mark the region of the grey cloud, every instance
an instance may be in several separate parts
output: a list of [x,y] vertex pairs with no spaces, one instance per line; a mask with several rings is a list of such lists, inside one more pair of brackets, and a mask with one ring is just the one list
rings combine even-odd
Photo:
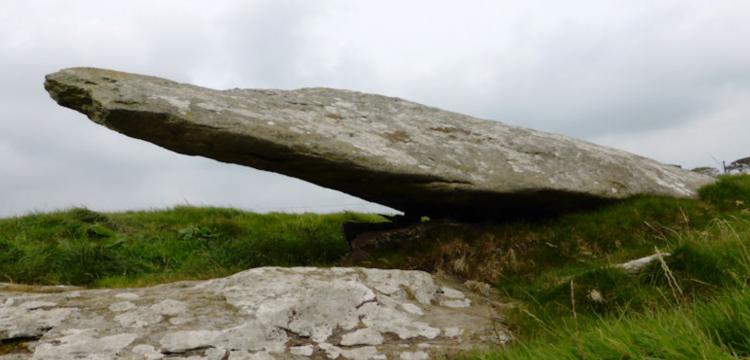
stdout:
[[78,0],[62,2],[35,0],[5,4],[0,16],[0,165],[0,215],[84,205],[99,209],[162,207],[183,203],[232,206],[261,210],[388,210],[339,193],[278,175],[204,159],[175,154],[141,141],[130,139],[88,122],[79,114],[55,105],[41,88],[44,74],[69,66],[96,66],[150,74],[217,88],[240,87],[289,88],[327,86],[386,94],[508,123],[577,136],[669,162],[678,162],[691,166],[711,164],[713,158],[730,160],[749,155],[745,116],[750,90],[750,48],[743,45],[750,36],[749,5],[742,2],[668,1],[634,1],[616,4],[598,1],[549,2],[545,1],[501,2],[409,1],[350,2],[346,1],[217,1],[210,5],[197,1],[148,1],[110,2]]

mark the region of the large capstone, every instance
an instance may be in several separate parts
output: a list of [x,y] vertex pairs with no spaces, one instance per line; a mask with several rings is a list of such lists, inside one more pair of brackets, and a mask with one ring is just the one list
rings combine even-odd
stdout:
[[397,98],[329,88],[309,88],[290,91],[242,89],[214,90],[153,77],[92,68],[70,68],[46,76],[45,88],[59,104],[82,112],[95,122],[132,137],[143,139],[180,153],[206,157],[288,175],[416,215],[465,219],[495,219],[513,216],[554,214],[589,207],[639,194],[693,197],[700,186],[712,183],[712,178],[622,151],[559,135],[521,128],[430,107]]
[[195,282],[182,282],[147,288],[85,290],[0,284],[0,359],[70,360],[75,359],[198,359],[214,360],[263,359],[396,359],[417,355],[420,359],[454,355],[458,352],[501,346],[511,338],[501,323],[502,305],[443,278],[435,278],[426,272],[357,268],[255,268],[225,278]]

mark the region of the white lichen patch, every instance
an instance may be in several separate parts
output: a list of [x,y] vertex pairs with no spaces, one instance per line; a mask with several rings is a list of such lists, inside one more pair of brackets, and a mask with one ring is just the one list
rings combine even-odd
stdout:
[[419,337],[423,337],[429,339],[434,339],[441,333],[440,329],[431,326],[427,323],[421,321],[417,321],[406,313],[403,313],[391,308],[380,307],[375,303],[367,303],[358,310],[364,325],[377,331],[383,333],[389,332],[398,335],[400,339],[409,339]]
[[34,350],[31,359],[48,360],[64,360],[82,358],[82,353],[86,359],[112,359],[121,351],[130,344],[137,338],[137,334],[133,333],[123,333],[112,335],[98,337],[96,329],[70,329],[64,331],[61,336],[39,344]]
[[411,314],[419,316],[425,315],[422,309],[418,306],[410,303],[402,303],[404,304],[400,304],[401,308],[405,311]]
[[381,345],[384,339],[381,333],[371,328],[362,328],[364,329],[359,329],[353,332],[344,334],[340,343],[340,345],[346,346],[363,345]]
[[463,329],[462,329],[458,327],[452,327],[444,329],[444,336],[448,337],[453,338],[459,337],[463,333]]
[[403,360],[425,360],[429,358],[429,355],[425,352],[421,351],[418,351],[414,352],[404,352],[400,354],[400,359]]
[[214,112],[220,112],[225,111],[228,109],[226,107],[212,102],[198,102],[197,104],[196,102],[196,107],[206,110]]
[[127,293],[119,293],[115,295],[115,298],[123,300],[126,300],[131,301],[139,299],[140,296],[138,294],[129,292],[125,292]]
[[293,355],[304,356],[308,356],[306,357],[312,356],[312,355],[314,351],[314,346],[310,345],[303,345],[305,346],[300,346],[290,347],[289,352]]
[[363,347],[348,349],[342,349],[341,354],[345,359],[358,360],[370,360],[378,356],[378,351],[376,347],[370,346]]
[[461,299],[459,300],[444,300],[440,301],[440,305],[452,308],[467,308],[471,306],[471,300],[469,299]]
[[29,337],[34,337],[41,336],[50,329],[60,325],[66,320],[76,314],[78,310],[75,308],[65,308],[67,307],[44,309],[38,309],[30,310],[22,306],[15,306],[11,305],[16,301],[10,302],[4,301],[7,305],[0,306],[0,341],[7,339]]
[[162,321],[163,319],[162,315],[153,313],[153,312],[146,308],[135,308],[134,310],[121,313],[115,316],[114,319],[121,326],[127,328],[142,328]]
[[166,102],[177,109],[179,113],[183,114],[187,113],[190,109],[190,104],[191,104],[190,100],[186,100],[175,96],[163,95],[154,95],[149,98],[154,99],[162,100]]
[[108,309],[113,312],[119,312],[131,310],[137,307],[134,303],[127,301],[122,301],[124,302],[119,302],[109,305]]
[[150,310],[157,314],[167,316],[175,316],[183,314],[187,310],[187,306],[186,302],[169,299],[167,299],[151,306]]

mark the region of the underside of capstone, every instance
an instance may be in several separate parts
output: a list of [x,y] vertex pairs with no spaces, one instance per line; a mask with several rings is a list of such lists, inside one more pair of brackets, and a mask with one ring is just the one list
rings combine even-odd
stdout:
[[92,68],[70,68],[46,76],[45,88],[60,105],[82,112],[95,122],[129,136],[145,140],[182,154],[197,155],[283,174],[341,191],[412,214],[468,220],[504,219],[509,217],[547,215],[586,208],[640,194],[693,197],[699,187],[711,183],[712,178],[622,151],[555,134],[526,129],[446,111],[391,97],[325,88],[310,88],[290,91],[276,90],[214,90],[153,77]]

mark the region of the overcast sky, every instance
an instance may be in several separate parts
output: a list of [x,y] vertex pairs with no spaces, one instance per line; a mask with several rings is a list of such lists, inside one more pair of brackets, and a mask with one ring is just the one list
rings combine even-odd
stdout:
[[126,137],[89,122],[83,115],[56,105],[43,90],[43,75],[70,66],[93,66],[154,75],[215,88],[293,88],[323,86],[384,94],[506,123],[570,135],[690,168],[750,156],[750,1],[663,1],[641,0],[619,1],[278,1],[19,1],[3,1],[0,11],[0,216],[81,206],[97,210],[161,208],[182,204],[228,206],[261,211],[331,211],[335,210],[382,211],[379,207],[340,193],[283,176],[173,153],[148,143]]

